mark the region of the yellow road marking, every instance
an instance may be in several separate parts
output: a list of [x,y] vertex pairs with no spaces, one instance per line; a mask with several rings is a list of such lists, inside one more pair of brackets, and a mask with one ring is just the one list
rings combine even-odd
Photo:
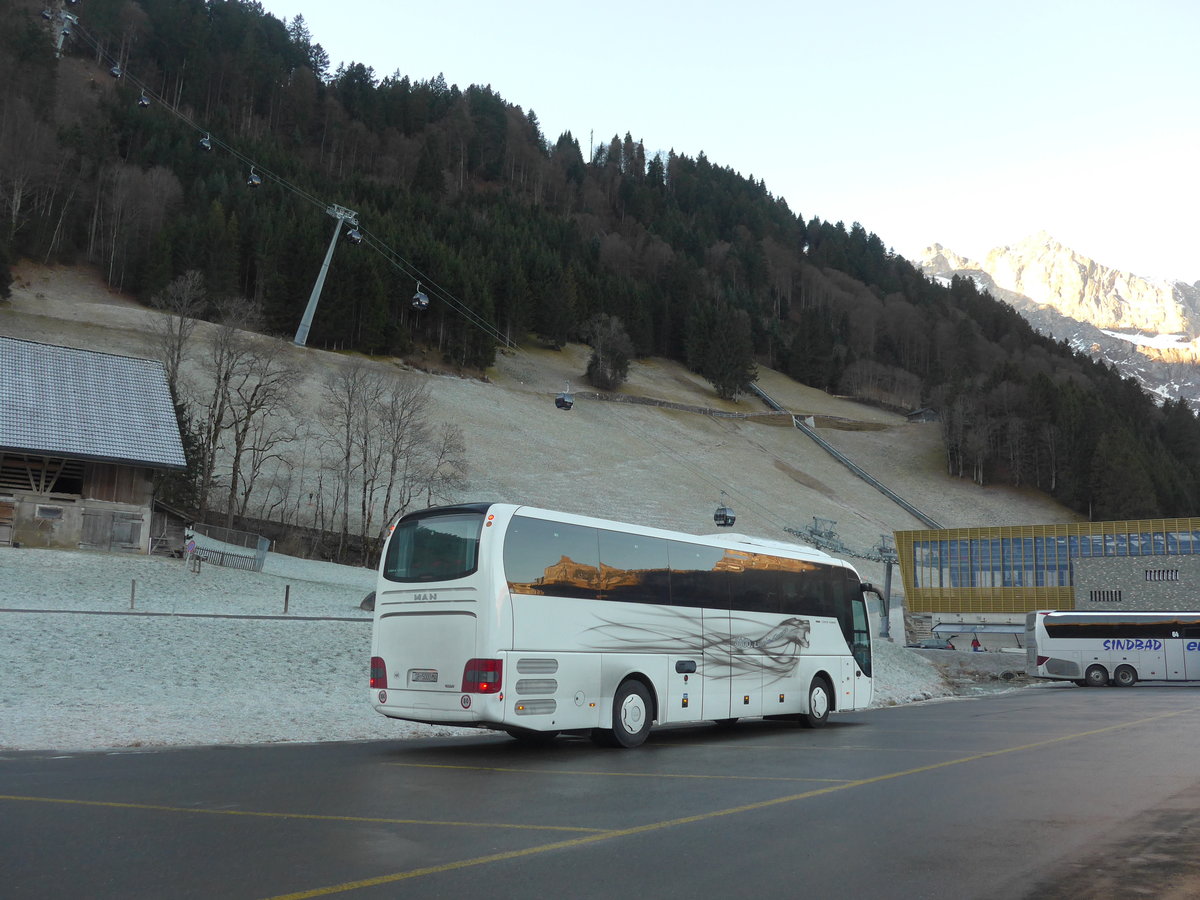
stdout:
[[572,826],[562,826],[456,821],[430,820],[272,812],[243,810],[227,810],[146,804],[15,795],[0,795],[0,800],[32,802],[165,812],[286,819],[364,823],[512,829],[520,830],[556,831],[595,833],[607,833],[606,829]]
[[801,793],[720,810],[622,829],[618,829],[573,839],[406,871],[273,897],[271,900],[302,900],[403,881],[409,879],[581,846],[762,809],[966,763],[1046,746],[1144,724],[1180,715],[1191,710],[1181,710],[1099,728],[926,765],[910,769],[815,789]]
[[503,767],[492,767],[457,765],[405,763],[388,763],[387,765],[400,767],[457,770],[548,775],[603,776],[642,778],[725,780],[805,782],[812,782],[841,784],[850,780],[844,779],[768,776],[691,774],[685,773],[623,772],[591,770],[570,770]]

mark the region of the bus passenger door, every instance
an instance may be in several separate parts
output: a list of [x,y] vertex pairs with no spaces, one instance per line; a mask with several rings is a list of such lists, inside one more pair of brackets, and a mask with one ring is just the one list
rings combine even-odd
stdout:
[[730,684],[731,678],[729,613],[723,610],[703,609],[703,648],[702,673],[703,695],[702,718],[709,720],[730,718]]

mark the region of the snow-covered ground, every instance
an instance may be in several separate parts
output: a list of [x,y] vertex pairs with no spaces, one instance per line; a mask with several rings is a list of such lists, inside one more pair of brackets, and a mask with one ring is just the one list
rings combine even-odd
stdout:
[[[0,548],[0,749],[92,749],[174,745],[233,744],[403,738],[476,732],[398,722],[378,716],[369,705],[367,684],[370,649],[370,615],[358,606],[373,586],[374,571],[271,554],[261,574],[203,564],[197,573],[183,560],[86,552]],[[921,655],[885,641],[875,643],[877,706],[950,696],[955,693],[935,665]]]

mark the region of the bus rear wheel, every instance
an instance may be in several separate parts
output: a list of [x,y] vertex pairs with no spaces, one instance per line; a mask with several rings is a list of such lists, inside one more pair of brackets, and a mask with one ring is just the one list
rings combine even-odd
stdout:
[[809,703],[809,713],[800,715],[800,724],[808,728],[819,728],[827,724],[832,703],[831,690],[827,681],[822,676],[816,676],[810,686],[808,695]]
[[1107,670],[1103,666],[1097,665],[1093,665],[1088,668],[1085,673],[1085,681],[1088,687],[1102,687],[1107,685],[1109,678]]
[[653,717],[653,706],[649,691],[642,683],[633,679],[626,679],[618,688],[614,696],[612,708],[612,729],[595,729],[592,733],[592,740],[599,744],[630,749],[637,747],[644,743],[651,728]]
[[1138,680],[1136,671],[1133,667],[1126,665],[1122,665],[1116,668],[1113,677],[1113,685],[1120,687],[1126,687],[1133,686]]

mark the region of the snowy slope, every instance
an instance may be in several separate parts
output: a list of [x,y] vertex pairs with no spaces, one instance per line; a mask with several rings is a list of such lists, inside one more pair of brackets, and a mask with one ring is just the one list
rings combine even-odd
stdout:
[[[66,551],[0,548],[0,749],[90,749],[153,746],[394,739],[475,732],[397,722],[377,715],[369,705],[367,685],[371,617],[358,606],[375,581],[373,571],[271,554],[262,574],[204,565],[196,574],[181,560]],[[876,704],[889,705],[952,694],[936,667],[920,655],[883,641],[876,643]],[[287,616],[283,614],[285,588],[289,588]]]

